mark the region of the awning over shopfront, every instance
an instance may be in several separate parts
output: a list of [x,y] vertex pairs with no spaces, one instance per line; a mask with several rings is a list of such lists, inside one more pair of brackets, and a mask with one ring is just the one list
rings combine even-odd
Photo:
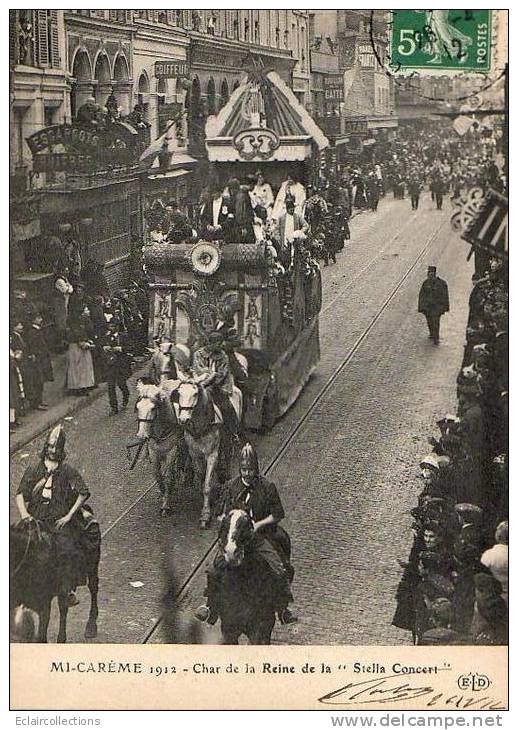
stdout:
[[205,129],[207,150],[209,161],[225,162],[303,161],[312,155],[313,146],[322,151],[329,145],[329,141],[293,93],[276,72],[262,73],[254,72],[233,93],[228,102],[217,115],[208,118]]

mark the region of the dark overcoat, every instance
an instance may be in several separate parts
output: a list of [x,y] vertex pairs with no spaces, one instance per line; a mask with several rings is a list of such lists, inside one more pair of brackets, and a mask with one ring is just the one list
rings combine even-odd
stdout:
[[432,314],[441,315],[449,311],[449,296],[447,283],[439,277],[431,279],[426,279],[423,283],[419,294],[418,307],[418,312],[425,314]]

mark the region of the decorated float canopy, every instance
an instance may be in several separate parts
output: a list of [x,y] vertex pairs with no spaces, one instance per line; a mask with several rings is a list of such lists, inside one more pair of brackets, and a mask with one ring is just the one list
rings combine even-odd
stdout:
[[261,162],[302,161],[312,157],[315,148],[320,151],[329,146],[329,141],[293,93],[276,72],[254,72],[249,73],[247,80],[236,89],[218,115],[209,117],[205,128],[208,159],[213,162]]

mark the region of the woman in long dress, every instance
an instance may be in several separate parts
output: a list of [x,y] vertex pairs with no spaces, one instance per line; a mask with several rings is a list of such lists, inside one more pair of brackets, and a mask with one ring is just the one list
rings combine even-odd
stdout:
[[69,343],[68,352],[68,363],[66,381],[66,388],[72,395],[86,395],[88,390],[94,387],[95,381],[92,352],[95,347],[93,326],[90,317],[89,309],[86,305],[79,315],[69,323],[67,338]]
[[285,202],[287,196],[291,196],[295,202],[295,213],[301,216],[303,215],[303,209],[306,198],[306,191],[304,187],[294,175],[288,175],[287,179],[281,185],[276,198],[272,213],[272,217],[278,220],[282,214],[286,212],[286,207]]

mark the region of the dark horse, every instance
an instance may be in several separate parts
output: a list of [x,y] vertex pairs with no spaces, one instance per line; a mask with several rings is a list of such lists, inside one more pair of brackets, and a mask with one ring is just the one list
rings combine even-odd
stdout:
[[[39,623],[37,641],[41,643],[47,643],[47,633],[51,609],[52,599],[57,596],[60,614],[58,643],[66,643],[66,625],[69,602],[69,592],[60,589],[60,567],[57,563],[53,535],[38,521],[33,520],[26,522],[20,522],[10,527],[10,572],[11,588],[10,593],[11,609],[21,605],[38,613]],[[86,639],[96,638],[97,634],[98,600],[98,570],[101,540],[98,523],[92,520],[84,533],[84,544],[82,548],[85,558],[86,581],[91,595],[90,611],[84,634]]]
[[254,549],[254,543],[262,538],[255,535],[251,518],[245,511],[236,509],[230,511],[222,521],[219,534],[219,541],[222,553],[220,557],[222,575],[218,592],[218,611],[221,621],[221,629],[224,644],[237,644],[240,636],[244,634],[248,639],[250,644],[267,645],[271,643],[271,636],[276,619],[276,609],[279,586],[278,580],[262,557]]

